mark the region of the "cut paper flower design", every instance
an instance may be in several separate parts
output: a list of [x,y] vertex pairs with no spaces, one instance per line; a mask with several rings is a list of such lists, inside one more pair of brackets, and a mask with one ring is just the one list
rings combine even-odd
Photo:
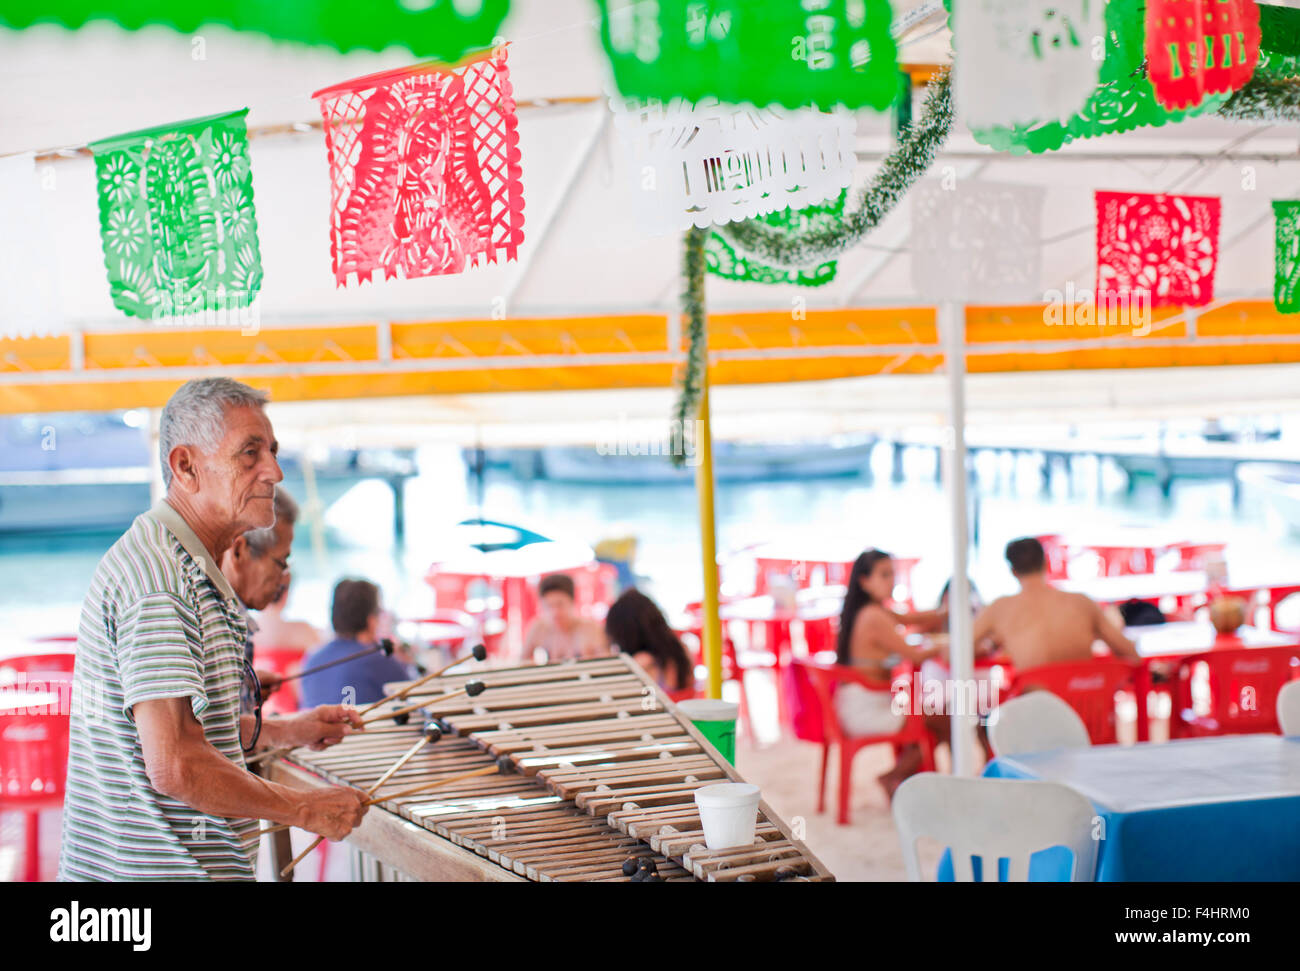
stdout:
[[377,270],[385,279],[421,277],[458,272],[482,263],[516,259],[523,236],[523,199],[516,113],[503,46],[456,67],[420,65],[350,81],[316,92],[324,120],[331,178],[331,251],[336,282],[342,287],[353,274],[358,282],[369,281]]
[[856,158],[854,150],[855,121],[848,111],[825,113],[810,109],[796,111],[719,103],[714,99],[696,105],[678,98],[666,103],[616,99],[610,101],[631,168],[631,203],[644,230],[651,235],[682,231],[692,226],[700,228],[792,208],[798,209],[836,197],[851,181]]
[[[260,263],[245,121],[246,109],[136,132],[91,143],[96,166],[102,246],[114,305],[130,316],[153,318],[201,312],[215,306],[250,305],[260,289]],[[256,275],[234,273],[236,248],[243,248],[245,262],[257,267]],[[241,201],[235,210],[222,197],[233,192]]]
[[1040,292],[1041,260],[1041,227],[1045,190],[1040,187],[959,180],[949,188],[942,180],[919,181],[910,194],[912,208],[910,248],[913,286],[926,301],[951,301],[977,303],[1018,302],[1035,298]]
[[1138,291],[1148,292],[1151,306],[1204,306],[1212,300],[1217,261],[1221,203],[1217,197],[1207,197],[1099,191],[1095,193],[1097,216],[1097,300],[1125,300]]
[[1146,48],[1148,59],[1148,74],[1158,100],[1165,108],[1178,109],[1198,104],[1207,93],[1229,93],[1243,86],[1253,75],[1258,60],[1261,35],[1259,9],[1253,0],[1146,0]]
[[830,109],[836,107],[885,109],[898,97],[897,48],[891,31],[892,11],[888,0],[786,0],[762,3],[749,0],[596,0],[601,12],[601,37],[619,93],[628,98],[668,100],[679,97],[696,103],[715,98],[725,102]]
[[1275,266],[1274,301],[1276,309],[1283,313],[1300,313],[1300,201],[1274,201],[1272,205],[1275,217]]
[[[766,284],[792,284],[811,287],[821,286],[834,280],[837,272],[837,262],[833,260],[806,269],[792,270],[769,266],[754,258],[741,254],[717,232],[711,233],[705,249],[706,268],[708,272],[725,279]],[[837,225],[842,218],[848,191],[843,190],[833,202],[812,205],[798,210],[788,209],[758,217],[769,225],[796,233],[823,230]]]
[[954,102],[959,116],[971,127],[1010,126],[1068,118],[1081,109],[1097,86],[1099,61],[1093,57],[1096,45],[1105,33],[1105,0],[1060,0],[1045,7],[1036,0],[964,0],[952,11],[953,45],[957,52],[954,70]]
[[1105,30],[1102,37],[1104,57],[1100,65],[1097,86],[1084,105],[1070,116],[1058,119],[1046,117],[1021,125],[997,125],[972,129],[975,140],[1001,151],[1038,153],[1057,149],[1072,140],[1128,131],[1147,126],[1157,126],[1217,110],[1228,95],[1208,95],[1198,104],[1183,111],[1166,111],[1159,103],[1144,68],[1145,56],[1142,0],[1109,0],[1105,5]]

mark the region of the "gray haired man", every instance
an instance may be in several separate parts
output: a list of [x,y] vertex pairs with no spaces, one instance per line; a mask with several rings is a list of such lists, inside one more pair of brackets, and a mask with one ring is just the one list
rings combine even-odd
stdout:
[[[306,792],[267,782],[247,771],[243,758],[251,715],[241,714],[247,623],[244,608],[218,564],[242,533],[274,526],[274,490],[281,477],[274,433],[264,411],[267,395],[230,379],[212,378],[186,382],[172,397],[162,414],[160,452],[166,497],[137,519],[99,563],[81,612],[75,679],[98,690],[74,692],[60,877],[68,880],[254,879],[260,819],[292,824],[335,840],[345,837],[364,816],[364,794],[344,786]],[[355,710],[328,706],[266,723],[263,743],[325,747],[361,726]],[[79,702],[85,698],[103,699],[100,708]]]

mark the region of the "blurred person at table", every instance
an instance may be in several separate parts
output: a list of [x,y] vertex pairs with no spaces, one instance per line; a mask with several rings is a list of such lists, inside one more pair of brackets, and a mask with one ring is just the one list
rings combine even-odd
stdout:
[[604,632],[598,623],[583,617],[577,612],[575,584],[571,576],[564,574],[554,574],[543,577],[538,585],[539,612],[527,629],[524,640],[524,656],[526,660],[534,658],[538,649],[544,651],[548,662],[609,656],[610,648]]
[[[838,636],[837,660],[840,665],[852,666],[873,680],[889,686],[893,667],[904,659],[920,667],[927,660],[941,656],[940,646],[915,646],[906,640],[901,629],[907,626],[934,633],[946,624],[947,610],[898,613],[890,607],[896,579],[891,555],[872,548],[862,553],[855,561],[848,580]],[[837,687],[834,702],[837,716],[844,731],[851,736],[892,734],[901,730],[907,714],[895,710],[893,690],[871,690],[850,681]],[[922,757],[919,747],[911,744],[900,752],[893,769],[877,778],[890,798],[901,783],[920,768]],[[949,728],[945,715],[925,716],[927,726],[941,742],[948,740]]]
[[81,612],[75,680],[97,690],[74,692],[59,874],[60,880],[254,880],[260,819],[295,825],[337,841],[347,835],[365,815],[364,793],[344,786],[306,792],[260,779],[246,769],[245,755],[259,745],[328,747],[363,726],[356,712],[332,705],[259,724],[257,714],[242,710],[241,701],[251,674],[244,656],[248,634],[245,609],[219,564],[237,538],[249,530],[273,527],[275,486],[282,479],[274,433],[265,411],[266,394],[226,377],[187,381],[166,403],[158,426],[164,497],[138,517],[98,564]]
[[[364,579],[345,578],[337,583],[333,592],[331,615],[335,638],[308,656],[303,663],[304,670],[337,661],[379,645],[382,608],[379,587]],[[364,706],[384,698],[384,684],[409,680],[412,672],[400,661],[375,650],[301,679],[301,691],[304,705],[331,703]]]
[[997,599],[980,613],[975,622],[973,638],[975,644],[991,643],[1006,653],[1013,666],[1019,671],[1049,664],[1093,659],[1093,642],[1102,641],[1115,656],[1132,660],[1138,657],[1135,645],[1098,605],[1085,595],[1061,590],[1047,582],[1045,550],[1035,537],[1012,540],[1006,547],[1005,556],[1021,588],[1019,593]]
[[310,622],[288,619],[284,613],[288,600],[291,582],[291,577],[286,573],[285,581],[277,592],[277,597],[257,614],[257,629],[253,636],[254,651],[263,647],[291,647],[309,651],[320,645],[328,638]]
[[605,619],[605,631],[609,642],[618,652],[632,656],[666,692],[674,693],[694,686],[694,669],[683,644],[670,627],[662,612],[650,598],[633,588],[623,593],[610,607]]
[[1237,597],[1225,597],[1213,601],[1209,607],[1209,616],[1216,633],[1213,646],[1217,648],[1224,647],[1241,647],[1246,646],[1237,632],[1246,622],[1246,603]]

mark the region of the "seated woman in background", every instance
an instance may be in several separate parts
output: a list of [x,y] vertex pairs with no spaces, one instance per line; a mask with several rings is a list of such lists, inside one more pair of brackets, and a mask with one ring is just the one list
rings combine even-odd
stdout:
[[693,666],[682,643],[669,626],[662,612],[652,600],[634,588],[626,591],[611,605],[605,619],[605,631],[611,645],[620,652],[634,657],[666,692],[678,692],[692,687],[694,683]]
[[[872,548],[857,557],[848,582],[838,636],[838,663],[855,667],[873,680],[889,684],[891,668],[900,657],[918,665],[941,654],[938,648],[912,646],[898,629],[904,624],[931,632],[946,626],[947,610],[899,614],[889,607],[896,580],[891,555]],[[907,715],[894,712],[892,690],[873,691],[852,682],[839,685],[834,702],[841,726],[851,736],[890,734],[900,731]],[[921,766],[920,748],[913,744],[902,751],[893,770],[877,777],[891,799],[895,789]],[[944,716],[927,716],[927,726],[944,742],[948,738],[948,723]]]
[[[312,707],[321,704],[367,705],[384,697],[384,684],[410,679],[410,670],[397,658],[374,651],[303,678],[301,682],[302,707]],[[369,581],[349,578],[339,581],[334,589],[331,610],[335,639],[321,647],[303,661],[304,669],[337,661],[365,651],[379,643],[382,611],[379,588]]]

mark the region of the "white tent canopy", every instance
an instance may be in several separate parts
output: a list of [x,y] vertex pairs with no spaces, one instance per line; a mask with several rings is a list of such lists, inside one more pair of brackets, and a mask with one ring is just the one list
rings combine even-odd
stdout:
[[[261,313],[264,322],[483,318],[502,305],[512,318],[674,310],[679,289],[680,240],[674,236],[647,238],[631,221],[626,193],[635,191],[602,96],[608,83],[591,0],[516,0],[502,33],[511,41],[511,77],[518,101],[526,218],[520,260],[451,276],[336,288],[330,269],[327,229],[329,194],[325,148],[319,131],[256,137],[251,147],[256,208],[265,274]],[[74,33],[51,26],[0,32],[0,81],[6,93],[0,154],[74,147],[107,135],[248,105],[250,127],[319,121],[310,92],[324,85],[412,61],[409,51],[340,54],[215,27],[194,38],[159,27],[133,33],[99,21]],[[1095,274],[1093,189],[1163,190],[1223,196],[1222,252],[1216,289],[1222,299],[1271,296],[1273,240],[1271,199],[1300,197],[1300,163],[1292,127],[1233,123],[1211,118],[1081,142],[1047,155],[1018,157],[992,153],[959,129],[950,139],[934,173],[950,165],[956,177],[1045,186],[1042,289],[1091,288]],[[111,305],[100,250],[92,161],[83,157],[42,164],[44,209],[56,244],[58,296],[47,330],[129,324]],[[910,206],[906,203],[841,260],[838,279],[823,288],[769,287],[709,279],[711,310],[787,309],[797,295],[811,308],[917,305],[909,271]],[[858,185],[866,181],[891,143],[888,116],[858,111]],[[900,58],[909,63],[946,62],[949,34],[934,17],[904,39]],[[547,99],[595,97],[590,103],[537,105]],[[916,0],[899,0],[898,13],[921,6]]]

